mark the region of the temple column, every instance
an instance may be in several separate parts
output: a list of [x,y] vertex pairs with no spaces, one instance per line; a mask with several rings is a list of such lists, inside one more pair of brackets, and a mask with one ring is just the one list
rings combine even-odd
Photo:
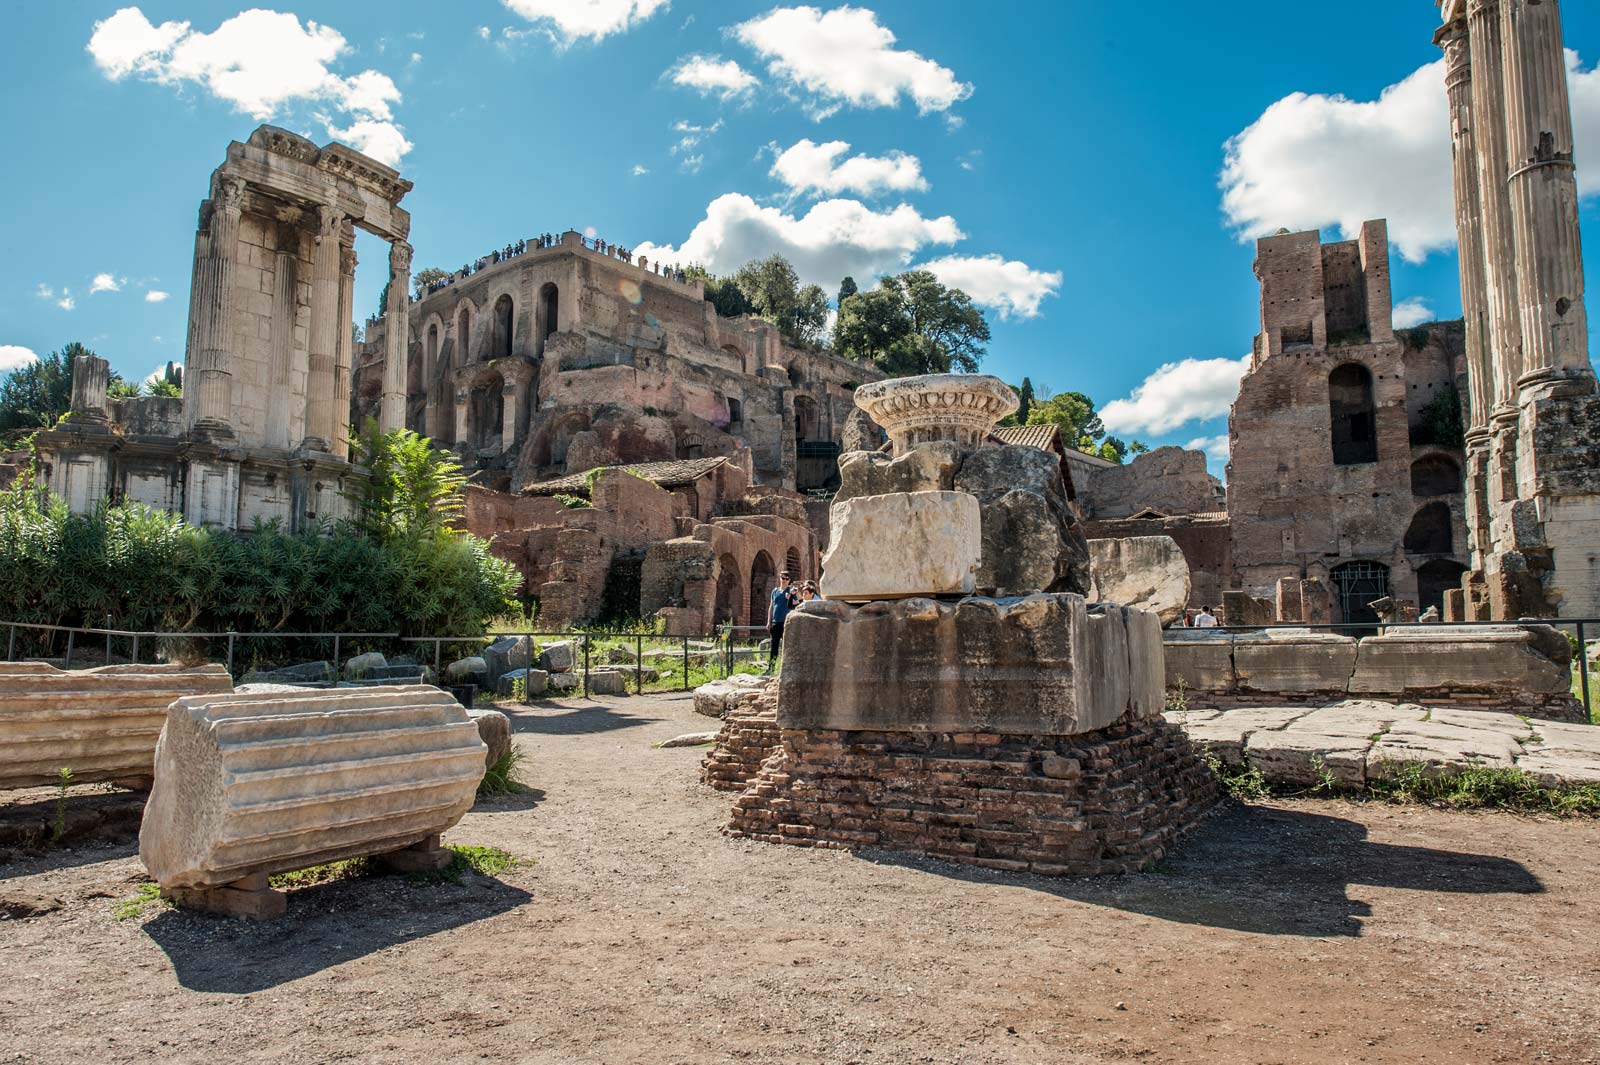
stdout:
[[454,392],[454,410],[455,444],[458,450],[468,446],[469,394],[466,389],[456,388]]
[[1473,568],[1481,569],[1489,547],[1490,524],[1487,491],[1490,442],[1489,418],[1494,396],[1494,368],[1489,346],[1489,317],[1485,287],[1484,237],[1472,100],[1472,71],[1469,34],[1465,16],[1459,16],[1441,28],[1434,39],[1446,57],[1446,83],[1451,124],[1454,202],[1458,241],[1463,315],[1465,322],[1468,379],[1466,448],[1467,454],[1465,506]]
[[518,395],[520,386],[515,378],[503,380],[502,393],[502,428],[501,433],[502,453],[508,455],[513,452],[516,438],[519,413]]
[[1508,174],[1507,183],[1515,251],[1523,350],[1517,386],[1522,403],[1551,394],[1551,386],[1578,377],[1580,392],[1592,391],[1594,375],[1588,361],[1588,341],[1570,103],[1558,0],[1501,0]]
[[243,179],[223,178],[216,183],[210,203],[209,220],[203,254],[197,255],[191,301],[191,343],[186,357],[185,387],[192,390],[193,403],[188,406],[190,425],[216,435],[233,436],[230,420],[232,405],[232,322],[233,278],[245,186]]
[[351,379],[353,363],[353,295],[354,277],[358,261],[354,248],[354,228],[347,223],[341,242],[339,323],[339,339],[336,351],[333,397],[333,457],[348,462],[351,412]]
[[308,349],[308,373],[306,383],[306,434],[302,446],[305,450],[327,452],[331,450],[334,433],[334,368],[337,354],[340,292],[341,241],[345,219],[334,207],[323,206],[318,208],[311,295],[311,324]]
[[409,343],[409,287],[411,279],[412,246],[403,240],[391,244],[389,294],[385,314],[386,355],[383,370],[380,427],[383,432],[390,432],[405,427],[406,397]]

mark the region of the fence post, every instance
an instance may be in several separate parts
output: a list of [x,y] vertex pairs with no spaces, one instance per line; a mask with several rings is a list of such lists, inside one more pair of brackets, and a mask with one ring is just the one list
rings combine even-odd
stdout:
[[636,694],[643,695],[643,683],[642,674],[643,670],[642,661],[642,634],[636,634]]
[[438,685],[443,680],[442,669],[442,638],[434,637],[435,649],[435,684]]
[[333,635],[333,664],[334,684],[336,688],[341,674],[340,655],[341,638],[339,634]]
[[235,674],[235,645],[236,633],[230,631],[227,635],[227,658],[226,667],[231,679]]
[[139,650],[140,636],[136,632],[132,637],[132,660],[133,664],[138,664],[140,660],[139,657]]
[[682,664],[683,690],[688,692],[689,688],[689,638],[686,636],[682,636]]
[[580,635],[580,639],[583,645],[584,656],[583,677],[583,694],[586,699],[590,697],[590,642],[586,635]]
[[1582,700],[1586,715],[1592,723],[1594,714],[1589,683],[1588,657],[1584,625],[1583,621],[1577,621],[1578,651]]
[[70,670],[75,638],[75,630],[69,630],[68,635],[66,653],[63,669]]
[[7,657],[7,661],[13,661],[15,656],[16,625],[12,624],[9,628],[9,633]]
[[108,613],[106,616],[106,643],[104,661],[105,665],[111,665],[112,645],[112,616]]

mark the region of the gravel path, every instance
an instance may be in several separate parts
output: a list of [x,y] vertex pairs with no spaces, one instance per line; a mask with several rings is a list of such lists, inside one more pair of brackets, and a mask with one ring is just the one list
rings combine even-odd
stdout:
[[475,808],[446,841],[496,846],[533,861],[498,877],[427,886],[390,876],[297,889],[285,920],[262,926],[159,909],[119,922],[112,905],[137,893],[143,875],[127,839],[0,864],[0,913],[38,913],[0,922],[0,1063],[488,1061],[529,1063],[1065,1063],[1598,1062],[1600,1021],[1600,824],[1326,801],[1233,806],[1211,819],[1155,873],[1093,881],[1050,881],[898,859],[759,844],[719,835],[729,799],[696,783],[701,750],[652,745],[707,726],[683,696],[656,696],[512,711],[536,793]]

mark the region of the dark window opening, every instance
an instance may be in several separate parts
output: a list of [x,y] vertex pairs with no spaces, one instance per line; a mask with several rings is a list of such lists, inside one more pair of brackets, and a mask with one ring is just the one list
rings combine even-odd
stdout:
[[1411,478],[1412,492],[1415,497],[1424,498],[1460,494],[1463,490],[1463,477],[1461,469],[1453,460],[1441,455],[1429,455],[1416,460],[1411,466]]
[[1404,549],[1409,554],[1435,555],[1452,553],[1453,543],[1451,514],[1448,504],[1441,502],[1433,502],[1424,506],[1416,512],[1404,536]]
[[1372,374],[1367,368],[1355,363],[1347,363],[1336,368],[1329,376],[1329,395],[1333,457],[1336,465],[1350,465],[1378,462]]
[[1331,575],[1339,602],[1342,623],[1353,625],[1377,625],[1380,620],[1369,604],[1390,595],[1389,568],[1381,563],[1359,560],[1342,564],[1332,570]]
[[553,283],[547,283],[542,288],[540,293],[541,319],[539,340],[542,346],[558,329],[559,295],[557,286]]
[[513,302],[508,295],[502,295],[496,303],[494,310],[495,334],[492,358],[508,358],[512,353],[514,314]]

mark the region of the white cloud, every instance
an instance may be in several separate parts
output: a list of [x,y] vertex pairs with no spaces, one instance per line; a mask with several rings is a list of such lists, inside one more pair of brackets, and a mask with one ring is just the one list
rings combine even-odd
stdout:
[[37,285],[36,294],[38,298],[49,300],[55,297],[55,289],[42,282]]
[[90,291],[91,295],[103,292],[117,293],[121,290],[123,282],[119,280],[110,273],[99,273],[92,279]]
[[153,289],[146,292],[144,298],[146,302],[153,303],[160,303],[165,301],[170,297],[170,293],[163,291]]
[[38,361],[38,357],[35,352],[28,348],[17,345],[0,345],[0,373],[8,373]]
[[647,175],[651,171],[646,167],[641,164],[636,164],[630,169],[630,174],[635,177]]
[[[152,25],[138,7],[126,7],[96,24],[87,49],[106,77],[116,80],[135,75],[170,86],[201,85],[237,110],[261,121],[273,118],[293,104],[306,102],[330,105],[346,114],[359,149],[366,142],[389,154],[378,159],[393,164],[410,146],[394,123],[393,106],[401,101],[401,93],[389,76],[370,69],[345,78],[329,68],[331,64],[350,49],[338,30],[308,20],[303,24],[295,14],[250,8],[224,21],[211,33],[195,31],[187,21]],[[342,137],[331,120],[327,122],[331,136]]]
[[349,127],[341,129],[329,123],[328,128],[329,135],[381,163],[395,167],[414,146],[394,123],[362,119],[354,122]]
[[484,40],[489,40],[491,36],[491,29],[487,26],[480,26],[477,31],[480,38]]
[[1038,315],[1041,301],[1057,293],[1063,280],[1062,273],[1036,270],[1019,261],[1004,259],[999,253],[983,256],[946,256],[921,264],[918,268],[933,272],[943,284],[963,290],[978,304],[997,310],[1003,318],[1032,318]]
[[760,206],[749,196],[729,192],[710,202],[705,217],[678,247],[645,243],[635,250],[654,261],[683,264],[698,263],[715,273],[730,273],[752,260],[780,253],[793,264],[803,283],[818,283],[831,292],[844,276],[869,277],[905,266],[916,252],[930,244],[952,244],[965,237],[952,217],[927,218],[906,204],[878,212],[854,199],[830,199],[814,204],[805,215],[796,217],[777,208]]
[[76,301],[67,290],[63,289],[62,298],[58,300],[56,304],[58,308],[64,311],[71,311],[75,309]]
[[706,95],[719,94],[725,101],[751,91],[759,82],[756,77],[743,69],[737,62],[716,56],[693,54],[682,59],[666,73],[673,83],[694,89]]
[[1249,367],[1251,357],[1247,355],[1236,360],[1220,359],[1198,360],[1192,358],[1162,365],[1133,390],[1129,397],[1112,401],[1101,410],[1101,418],[1108,431],[1127,434],[1137,433],[1166,434],[1187,423],[1225,415],[1238,393],[1240,380]]
[[[1388,218],[1390,237],[1407,260],[1417,262],[1455,243],[1450,132],[1443,59],[1424,66],[1381,92],[1377,101],[1354,101],[1340,95],[1294,93],[1273,103],[1254,123],[1228,141],[1221,180],[1224,214],[1244,240],[1283,229],[1302,230],[1336,227],[1346,239],[1354,239],[1365,219]],[[1581,145],[1600,141],[1600,69],[1583,72],[1577,52],[1567,52],[1576,142]],[[1579,192],[1587,197],[1600,191],[1600,167],[1588,172],[1579,167]]]
[[687,155],[683,157],[680,163],[680,171],[689,174],[695,174],[699,172],[703,166],[704,158],[703,154],[697,153],[691,155]]
[[811,97],[808,108],[818,120],[847,104],[859,107],[894,107],[907,95],[923,114],[946,110],[972,93],[972,85],[958,81],[952,71],[915,52],[893,48],[896,38],[869,9],[841,6],[825,14],[814,6],[779,8],[734,27],[732,33],[767,61],[769,74]]
[[1395,328],[1401,329],[1410,328],[1428,322],[1435,321],[1437,317],[1426,299],[1421,297],[1413,297],[1394,304],[1392,311],[1392,323]]
[[673,131],[682,135],[670,151],[675,155],[688,152],[698,146],[702,141],[718,132],[722,127],[723,121],[719,119],[708,126],[692,125],[685,120],[681,120],[674,124]]
[[1219,465],[1225,465],[1230,457],[1230,443],[1228,434],[1196,438],[1183,445],[1186,450],[1196,450],[1204,452],[1210,461]]
[[867,196],[886,191],[919,191],[928,189],[918,157],[900,151],[892,151],[880,157],[859,154],[841,161],[840,157],[850,149],[847,141],[832,141],[820,144],[803,138],[777,155],[770,173],[795,193],[832,194],[852,192]]
[[554,40],[567,46],[584,37],[597,41],[608,35],[625,31],[668,6],[668,0],[503,0],[505,7],[522,17],[546,27]]

